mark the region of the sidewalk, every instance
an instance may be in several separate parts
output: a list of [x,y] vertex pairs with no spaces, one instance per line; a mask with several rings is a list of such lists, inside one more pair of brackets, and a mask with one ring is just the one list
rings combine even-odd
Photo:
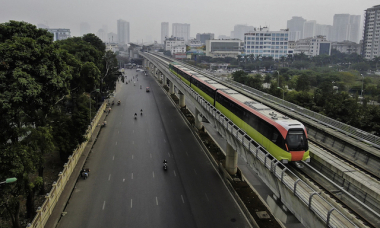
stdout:
[[[101,130],[100,124],[97,125],[95,129],[92,136],[92,141],[89,141],[84,150],[70,178],[67,182],[65,187],[61,194],[58,201],[53,210],[46,224],[45,223],[45,228],[54,228],[56,227],[67,204],[73,191],[81,171],[86,160],[93,147],[96,142],[98,137]],[[99,123],[103,122],[107,117],[105,111],[100,118]]]

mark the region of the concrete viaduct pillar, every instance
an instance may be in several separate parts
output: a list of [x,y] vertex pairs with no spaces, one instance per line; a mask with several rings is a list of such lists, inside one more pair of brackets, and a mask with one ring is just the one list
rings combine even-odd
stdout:
[[196,107],[195,112],[195,126],[198,130],[202,129],[203,126],[202,125],[201,121],[199,120],[200,116],[200,113],[198,109]]
[[227,143],[226,154],[226,158],[225,167],[228,173],[232,175],[235,175],[237,172],[238,154],[229,143]]
[[175,93],[174,88],[174,83],[173,85],[172,81],[169,80],[169,92],[170,94],[174,94]]
[[185,103],[185,96],[180,90],[178,94],[179,94],[179,106],[182,108],[186,106]]

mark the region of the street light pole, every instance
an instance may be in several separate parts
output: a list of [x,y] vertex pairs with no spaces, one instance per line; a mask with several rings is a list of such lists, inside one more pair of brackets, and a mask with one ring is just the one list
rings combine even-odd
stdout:
[[278,88],[279,86],[279,71],[275,71],[278,73]]
[[92,141],[92,126],[91,111],[91,99],[92,101],[91,97],[91,93],[94,92],[99,92],[99,89],[95,89],[94,91],[90,92],[89,97],[90,114],[89,116],[90,118],[89,123],[90,121],[90,141]]
[[362,79],[362,83],[361,96],[363,99],[363,91],[364,77],[362,73],[361,75]]
[[282,90],[283,94],[283,98],[282,98],[284,101],[284,89],[280,87],[276,87],[281,90]]

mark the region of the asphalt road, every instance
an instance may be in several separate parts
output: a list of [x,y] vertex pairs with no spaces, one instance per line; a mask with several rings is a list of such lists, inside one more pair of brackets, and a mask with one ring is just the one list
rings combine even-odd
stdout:
[[[121,100],[121,106],[113,106],[110,114],[107,119],[107,125],[102,131],[85,165],[91,170],[88,180],[79,179],[66,210],[67,214],[59,222],[58,228],[113,227],[226,227],[251,227],[240,210],[190,130],[163,91],[151,77],[139,73],[138,81],[127,84],[118,83],[115,101]],[[127,70],[127,81],[138,73],[134,70]],[[163,159],[168,160],[168,171],[163,170]],[[145,87],[150,87],[151,92],[145,92]],[[137,119],[132,118],[135,112],[139,115]],[[139,109],[143,109],[143,115],[139,114]]]

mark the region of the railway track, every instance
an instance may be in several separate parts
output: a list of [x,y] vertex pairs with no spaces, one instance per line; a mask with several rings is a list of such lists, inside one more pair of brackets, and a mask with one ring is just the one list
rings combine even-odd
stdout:
[[[376,197],[376,193],[372,193],[380,189],[380,184],[377,176],[370,174],[355,164],[343,158],[336,157],[327,149],[313,143],[310,143],[310,152],[315,152],[315,154],[322,154],[318,157],[328,156],[330,161],[339,161],[340,163],[339,172],[349,174],[350,179],[341,175],[334,174],[332,179],[325,167],[324,172],[328,174],[326,175],[316,169],[322,170],[321,164],[311,162],[312,165],[302,162],[303,169],[291,168],[293,172],[299,175],[307,183],[313,186],[314,190],[324,196],[324,198],[339,210],[345,213],[345,216],[352,219],[359,227],[380,227],[380,197]],[[368,186],[365,190],[353,192],[352,187],[350,192],[350,186],[367,184],[365,183],[361,183],[360,180],[367,182]],[[183,65],[193,70],[206,76],[203,71],[197,69],[190,65],[181,63]],[[173,61],[170,58],[159,56],[169,62]],[[167,63],[159,59],[162,63],[167,64]],[[364,195],[366,197],[357,197]],[[215,80],[215,77],[210,78]],[[356,183],[352,182],[353,179]],[[234,87],[230,85],[234,90]]]

